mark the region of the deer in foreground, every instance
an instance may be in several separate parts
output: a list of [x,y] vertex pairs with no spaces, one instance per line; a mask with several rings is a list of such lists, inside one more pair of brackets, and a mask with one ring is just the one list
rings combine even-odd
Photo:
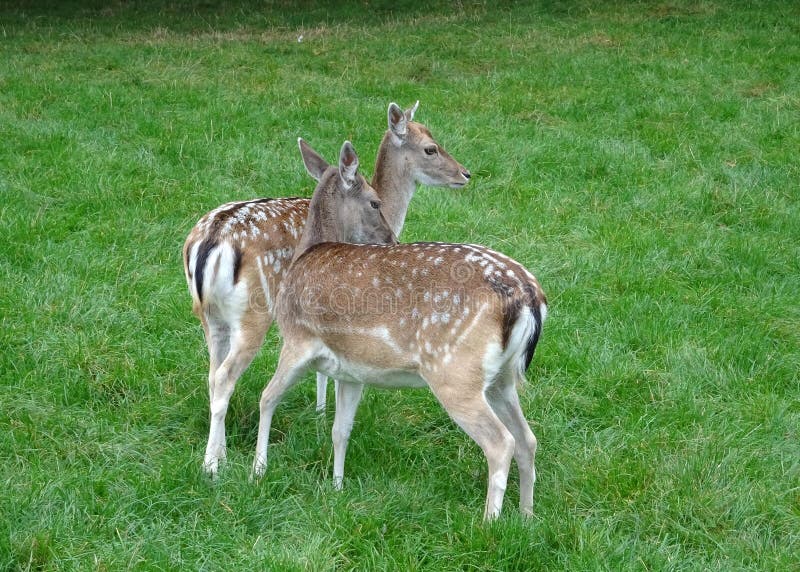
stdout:
[[[237,381],[250,364],[263,343],[265,335],[274,319],[274,301],[306,223],[310,200],[303,198],[264,198],[225,204],[203,216],[188,235],[183,250],[185,276],[193,302],[193,311],[202,324],[209,352],[210,429],[204,460],[204,470],[216,475],[220,461],[226,457],[225,418],[229,401]],[[372,183],[383,205],[383,213],[390,227],[397,236],[402,229],[408,206],[418,184],[459,188],[467,183],[471,174],[436,142],[427,127],[413,120],[419,101],[411,109],[404,111],[393,102],[388,109],[388,128],[380,145]],[[327,381],[320,373],[317,385],[317,410],[324,410]]]
[[[428,243],[394,244],[374,190],[357,171],[358,159],[349,141],[341,149],[338,167],[329,165],[301,140],[301,149],[307,169],[319,181],[310,205],[308,222],[276,301],[277,322],[284,341],[275,373],[260,398],[260,417],[253,473],[258,478],[266,471],[269,432],[274,411],[285,392],[310,368],[337,379],[336,409],[332,433],[334,450],[334,485],[342,486],[345,452],[364,383],[391,388],[428,386],[453,420],[482,448],[488,462],[488,487],[483,518],[492,519],[500,514],[512,456],[517,462],[520,475],[520,511],[526,515],[533,513],[534,461],[537,442],[521,410],[517,392],[535,350],[547,309],[545,296],[536,279],[521,265],[508,257],[480,245]],[[390,244],[346,244],[350,242]]]

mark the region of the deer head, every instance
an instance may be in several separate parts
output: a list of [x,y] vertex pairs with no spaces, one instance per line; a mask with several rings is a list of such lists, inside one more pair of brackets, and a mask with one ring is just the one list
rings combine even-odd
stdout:
[[381,201],[375,190],[358,171],[359,159],[350,141],[345,141],[341,149],[338,166],[331,166],[302,139],[298,139],[303,162],[309,174],[318,181],[310,204],[307,225],[295,254],[295,259],[307,249],[321,242],[337,242],[383,244],[396,244],[397,240],[381,211]]
[[417,183],[432,186],[448,186],[452,188],[461,188],[467,183],[471,176],[470,172],[459,163],[438,144],[427,127],[412,120],[419,104],[418,100],[413,107],[404,111],[395,103],[390,104],[388,110],[388,124],[392,144],[399,149],[400,153],[403,157],[403,163],[411,169],[414,179]]

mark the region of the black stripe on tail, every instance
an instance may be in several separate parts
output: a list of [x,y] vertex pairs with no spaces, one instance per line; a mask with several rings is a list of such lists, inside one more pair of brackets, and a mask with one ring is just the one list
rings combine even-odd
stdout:
[[218,241],[215,239],[206,239],[199,245],[195,271],[195,281],[196,289],[199,301],[202,302],[203,296],[202,289],[206,264],[210,252],[218,245]]
[[[202,302],[203,296],[202,288],[205,274],[205,269],[210,252],[220,244],[216,239],[206,239],[199,246],[195,271],[195,283],[199,301]],[[236,285],[239,279],[242,263],[242,250],[234,245],[233,278],[233,284]]]
[[507,348],[511,333],[524,308],[530,308],[535,324],[534,329],[527,341],[524,357],[524,367],[523,374],[527,370],[533,358],[536,346],[540,336],[542,325],[541,305],[545,302],[537,297],[537,290],[531,285],[523,285],[524,296],[512,296],[511,292],[505,293],[498,287],[493,288],[497,291],[506,294],[502,325],[502,345],[503,351]]
[[234,246],[234,257],[233,280],[233,285],[236,285],[238,281],[242,263],[242,251],[238,246]]
[[530,306],[531,311],[532,311],[535,323],[535,328],[528,340],[525,352],[525,365],[524,370],[526,372],[533,358],[534,354],[540,335],[542,327],[542,321],[541,308],[540,304],[534,302],[534,304]]
[[185,248],[184,257],[184,265],[187,276],[190,282],[192,280],[193,276],[190,266],[190,259],[191,249],[193,245],[191,245]]

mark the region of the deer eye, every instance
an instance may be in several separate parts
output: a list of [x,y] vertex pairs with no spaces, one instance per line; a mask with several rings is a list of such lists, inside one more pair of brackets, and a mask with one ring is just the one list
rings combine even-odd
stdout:
[[379,209],[381,205],[380,201],[370,201],[370,204],[373,209]]
[[432,146],[424,149],[424,151],[427,155],[431,156],[436,154],[438,150],[436,146]]

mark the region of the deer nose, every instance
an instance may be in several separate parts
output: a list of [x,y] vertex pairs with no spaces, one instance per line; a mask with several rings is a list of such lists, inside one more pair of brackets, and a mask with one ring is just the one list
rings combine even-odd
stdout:
[[465,169],[463,169],[461,173],[466,179],[470,179],[471,177],[471,175],[469,171]]

